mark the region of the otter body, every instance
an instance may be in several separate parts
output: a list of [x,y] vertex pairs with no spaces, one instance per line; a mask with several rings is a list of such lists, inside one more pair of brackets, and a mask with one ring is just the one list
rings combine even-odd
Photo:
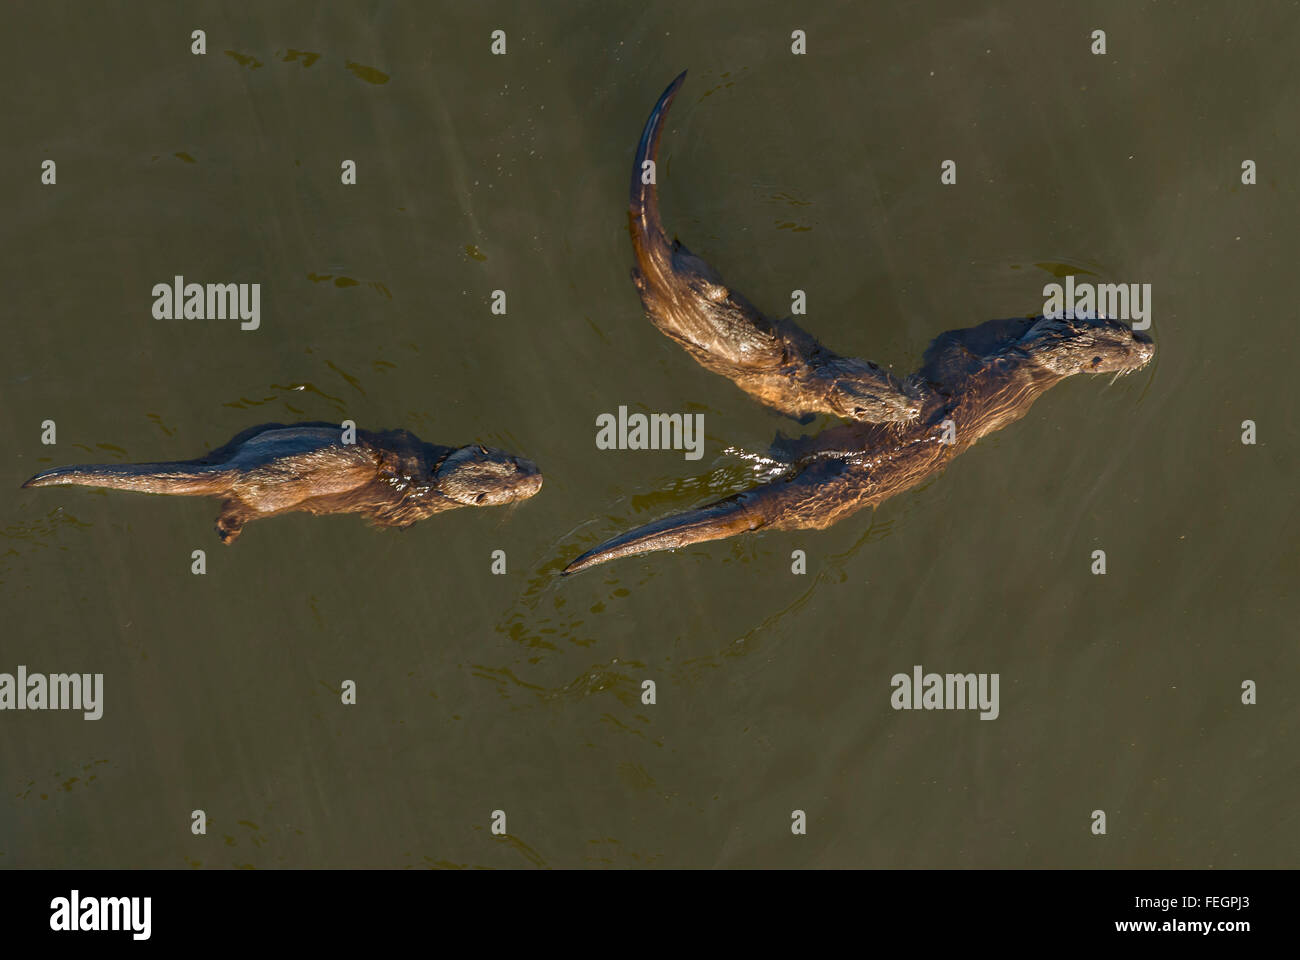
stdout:
[[163,494],[220,497],[224,501],[215,527],[223,543],[232,543],[250,520],[301,510],[315,514],[360,513],[376,526],[405,527],[434,514],[463,506],[491,506],[528,498],[540,489],[542,476],[533,462],[478,445],[455,448],[428,444],[406,431],[356,431],[355,443],[343,444],[343,430],[330,424],[310,423],[294,425],[268,424],[246,430],[220,448],[196,460],[163,463],[113,464],[60,467],[36,474],[23,487],[71,484]]
[[761,529],[823,529],[860,510],[875,505],[940,473],[954,457],[985,436],[1021,418],[1044,391],[1074,373],[1128,373],[1145,365],[1155,353],[1150,339],[1112,320],[1035,318],[991,321],[936,337],[917,372],[901,382],[875,364],[834,354],[790,319],[771,321],[724,283],[714,270],[676,241],[669,241],[660,221],[655,183],[642,183],[643,163],[655,160],[666,112],[684,79],[684,72],[665,90],[644,128],[634,164],[628,217],[637,262],[632,277],[651,321],[707,369],[726,376],[761,402],[799,420],[825,412],[853,421],[795,441],[779,439],[773,450],[786,467],[774,481],[699,508],[647,524],[597,546],[569,564],[563,573],[573,573],[618,557],[679,547]]

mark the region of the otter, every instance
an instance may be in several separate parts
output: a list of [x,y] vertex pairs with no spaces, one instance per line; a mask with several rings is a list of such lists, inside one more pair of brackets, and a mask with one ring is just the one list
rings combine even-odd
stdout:
[[569,575],[619,557],[675,548],[759,530],[823,529],[867,507],[872,507],[942,472],[951,460],[983,437],[1023,417],[1035,400],[1053,385],[1078,373],[1125,375],[1146,365],[1155,353],[1151,338],[1123,323],[1098,317],[1038,317],[990,321],[939,335],[929,346],[918,371],[901,381],[877,365],[832,353],[790,319],[770,321],[678,241],[669,241],[660,220],[656,184],[642,182],[646,161],[655,161],[666,114],[686,75],[683,71],[664,92],[647,121],[636,152],[630,192],[629,223],[636,263],[632,276],[650,321],[708,370],[724,375],[764,404],[804,423],[820,412],[851,421],[793,441],[779,435],[772,449],[783,470],[773,481],[687,512],[665,517],[604,542],[571,562],[562,572]]
[[326,422],[290,424],[269,423],[249,428],[201,458],[175,462],[70,466],[41,471],[23,484],[23,488],[70,484],[162,494],[221,497],[223,501],[215,528],[223,544],[233,544],[248,521],[299,510],[315,514],[360,513],[377,527],[405,528],[431,515],[456,508],[496,506],[529,498],[539,491],[543,476],[532,461],[477,444],[454,448],[426,443],[407,431],[356,431],[355,443],[343,443],[344,430]]

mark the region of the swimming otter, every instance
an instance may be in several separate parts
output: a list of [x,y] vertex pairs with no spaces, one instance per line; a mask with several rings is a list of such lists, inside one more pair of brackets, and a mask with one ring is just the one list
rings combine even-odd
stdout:
[[666,112],[685,76],[684,72],[664,92],[646,124],[634,162],[629,218],[637,264],[632,276],[652,322],[708,369],[726,376],[764,403],[796,418],[823,411],[856,421],[792,441],[779,437],[774,450],[785,463],[784,473],[774,481],[699,508],[649,523],[597,546],[570,563],[563,572],[568,575],[618,557],[679,547],[761,529],[823,529],[866,507],[875,506],[941,472],[950,460],[980,439],[1024,416],[1036,398],[1060,380],[1078,373],[1129,373],[1144,366],[1155,355],[1151,338],[1113,319],[999,319],[941,335],[929,345],[919,371],[901,382],[876,365],[832,354],[791,320],[769,321],[680,243],[668,241],[659,217],[655,183],[642,184],[643,162],[655,159]]
[[215,528],[225,545],[236,540],[247,522],[281,513],[305,510],[313,514],[361,513],[375,526],[404,528],[431,515],[462,506],[494,506],[532,497],[541,487],[542,475],[531,461],[477,444],[456,448],[428,444],[403,429],[376,433],[357,429],[355,443],[343,444],[343,431],[336,425],[316,422],[287,425],[272,423],[250,428],[202,458],[179,462],[69,466],[42,471],[24,483],[23,487],[71,484],[165,494],[222,497],[224,501]]

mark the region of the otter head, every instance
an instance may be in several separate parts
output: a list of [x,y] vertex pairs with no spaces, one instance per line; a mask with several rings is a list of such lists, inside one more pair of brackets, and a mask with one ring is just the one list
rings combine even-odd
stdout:
[[835,413],[843,418],[874,423],[895,422],[906,422],[916,419],[921,408],[920,400],[910,394],[906,385],[902,391],[892,391],[877,384],[864,385],[845,379],[835,381],[835,391],[828,398]]
[[440,463],[434,473],[438,491],[450,499],[467,506],[495,506],[529,498],[538,492],[542,484],[542,475],[534,462],[477,443],[456,449]]
[[1145,366],[1154,356],[1154,344],[1150,337],[1119,321],[1104,318],[1077,316],[1073,318],[1039,318],[1017,344],[1036,364],[1062,377],[1080,373],[1111,374],[1130,373]]
[[837,358],[819,366],[814,378],[820,382],[822,397],[827,407],[837,415],[846,419],[872,423],[907,422],[916,419],[923,405],[923,399],[911,377],[900,383],[887,371],[872,363],[854,358]]

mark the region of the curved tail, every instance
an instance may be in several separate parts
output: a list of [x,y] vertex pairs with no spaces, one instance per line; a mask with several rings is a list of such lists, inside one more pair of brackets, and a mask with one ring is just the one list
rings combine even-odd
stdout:
[[660,216],[656,180],[646,166],[655,162],[668,110],[687,75],[684,71],[663,92],[646,122],[636,152],[630,187],[629,224],[636,260],[632,275],[649,319],[664,334],[679,344],[703,367],[728,379],[763,403],[799,420],[820,412],[866,422],[907,422],[916,418],[924,397],[875,364],[834,354],[790,319],[772,322],[735,289],[730,288],[709,264],[666,234]]
[[210,465],[181,462],[135,464],[101,464],[59,467],[40,472],[22,484],[23,488],[57,485],[78,485],[163,494],[200,496],[221,494],[229,488],[232,472],[222,464]]
[[580,556],[565,567],[561,574],[568,575],[620,557],[687,546],[692,544],[725,538],[757,529],[766,522],[761,512],[750,509],[748,502],[752,493],[745,492],[691,511],[669,516],[637,528],[605,542]]
[[[667,112],[687,74],[683,70],[665,90],[648,118],[638,145],[632,171],[629,206],[629,226],[639,268],[643,274],[652,275],[662,273],[671,259],[671,244],[664,231],[660,217],[657,193],[657,154]],[[646,184],[646,162],[655,163],[655,176]]]

